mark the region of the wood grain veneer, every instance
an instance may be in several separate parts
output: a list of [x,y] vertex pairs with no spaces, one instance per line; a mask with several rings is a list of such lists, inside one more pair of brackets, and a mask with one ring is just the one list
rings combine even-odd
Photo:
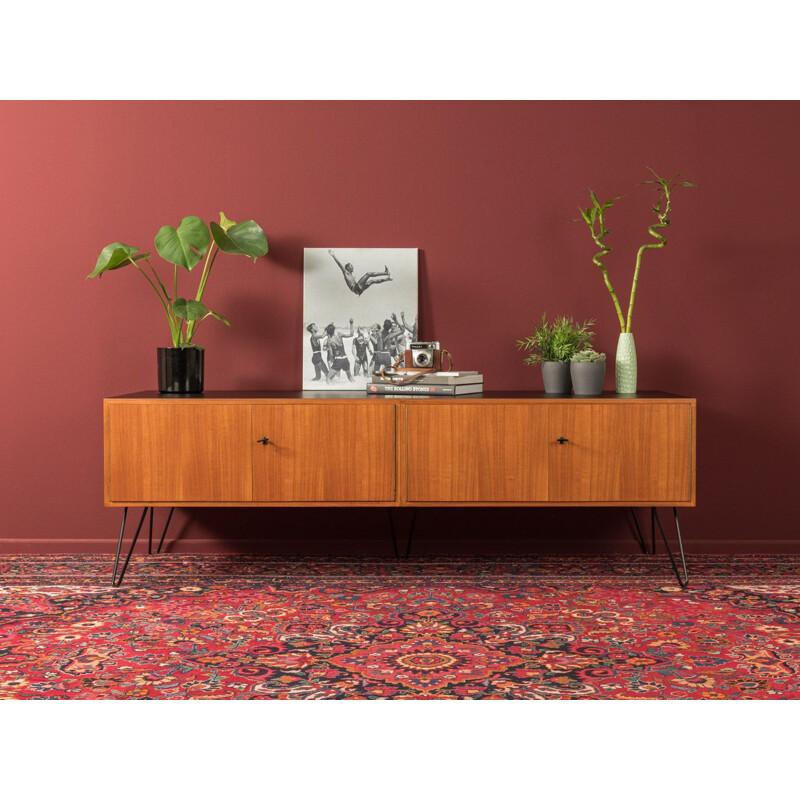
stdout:
[[[253,500],[264,502],[392,502],[395,498],[395,408],[390,405],[337,403],[333,401],[323,406],[289,404],[252,406]],[[267,445],[256,443],[262,436],[270,439]]]
[[546,501],[548,480],[546,439],[548,419],[548,408],[531,404],[510,403],[489,405],[473,403],[469,404],[440,404],[407,406],[407,460],[406,464],[407,498],[410,502],[520,503]]
[[[152,392],[105,399],[105,503],[109,506],[150,505],[355,505],[576,505],[658,505],[693,506],[696,501],[696,400],[658,393],[643,393],[635,397],[557,398],[528,393],[489,393],[476,397],[435,398],[371,397],[358,393],[208,392],[202,397],[162,397]],[[271,441],[265,447],[256,441],[265,436]],[[559,436],[570,441],[558,445]]]
[[179,502],[240,503],[252,500],[252,478],[250,448],[250,407],[220,403],[198,404],[151,403],[109,404],[106,408],[106,499],[121,504],[145,504]]
[[[549,500],[555,502],[602,502],[671,504],[692,500],[692,407],[685,404],[656,403],[620,405],[573,403],[550,407],[549,438]],[[557,441],[562,437],[569,440],[562,444]]]

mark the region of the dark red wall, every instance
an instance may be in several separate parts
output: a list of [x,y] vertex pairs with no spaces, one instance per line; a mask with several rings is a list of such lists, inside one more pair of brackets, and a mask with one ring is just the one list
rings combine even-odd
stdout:
[[[667,250],[648,254],[640,283],[634,330],[639,357],[640,386],[699,398],[698,508],[684,511],[686,546],[693,551],[798,550],[794,486],[798,475],[800,372],[794,364],[800,287],[798,200],[800,193],[800,104],[791,102],[5,102],[0,103],[0,207],[3,224],[0,341],[3,434],[0,517],[0,549],[7,551],[109,550],[116,539],[119,511],[102,508],[102,397],[155,387],[155,347],[169,343],[163,313],[140,275],[125,270],[86,282],[100,248],[114,239],[149,248],[157,228],[189,214],[257,219],[269,234],[270,255],[255,265],[240,258],[218,263],[206,298],[234,322],[231,330],[208,324],[200,342],[207,346],[207,389],[299,388],[303,246],[420,247],[421,333],[448,346],[462,368],[481,369],[491,390],[539,389],[540,375],[524,364],[514,344],[544,312],[597,318],[597,345],[613,357],[617,334],[614,310],[591,258],[593,248],[584,225],[573,222],[591,187],[603,196],[627,195],[609,215],[612,277],[626,296],[637,246],[643,242],[652,196],[640,185],[649,166],[666,175],[680,171],[699,188],[676,193]],[[625,514],[617,510],[512,510],[432,510],[419,516],[418,551],[628,549],[633,545]],[[179,512],[175,549],[267,548],[271,550],[386,551],[385,512],[366,510],[209,510]]]

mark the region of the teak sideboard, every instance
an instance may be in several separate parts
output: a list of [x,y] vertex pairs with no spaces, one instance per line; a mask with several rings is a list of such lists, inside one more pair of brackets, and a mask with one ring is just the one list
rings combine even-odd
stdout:
[[105,506],[124,508],[121,545],[128,506],[144,507],[137,537],[147,511],[155,506],[376,506],[388,507],[467,506],[648,506],[652,508],[653,543],[659,505],[676,508],[696,505],[696,399],[652,392],[629,396],[608,394],[595,398],[559,397],[528,393],[486,393],[461,397],[369,396],[362,393],[265,392],[207,392],[202,396],[173,396],[144,392],[104,400]]

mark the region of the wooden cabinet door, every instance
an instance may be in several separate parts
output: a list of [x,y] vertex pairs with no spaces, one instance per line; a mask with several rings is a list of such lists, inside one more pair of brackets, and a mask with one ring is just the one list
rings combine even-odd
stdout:
[[202,403],[184,403],[177,400],[149,403],[114,403],[107,407],[106,425],[107,493],[111,502],[152,504],[233,503],[250,501],[252,490],[249,407],[245,405]]
[[[550,406],[549,448],[549,498],[551,502],[671,504],[690,501],[692,492],[692,408],[689,404],[667,403],[630,403],[584,404],[573,402]],[[558,438],[568,440],[559,445]]]
[[407,498],[409,502],[447,503],[451,502],[498,503],[539,502],[547,500],[547,407],[529,404],[497,403],[463,403],[441,404],[433,402],[407,406]]
[[[379,402],[341,403],[331,400],[321,404],[272,404],[252,407],[253,499],[258,502],[318,502],[323,503],[390,502],[395,499],[395,413],[393,405]],[[265,445],[257,441],[264,438],[269,439]]]

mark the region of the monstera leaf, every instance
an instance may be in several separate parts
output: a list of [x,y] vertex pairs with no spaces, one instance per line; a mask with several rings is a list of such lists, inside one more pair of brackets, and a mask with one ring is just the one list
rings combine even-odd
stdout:
[[105,272],[117,269],[138,260],[145,259],[150,257],[150,253],[141,253],[137,247],[129,246],[119,242],[115,242],[104,247],[98,257],[95,268],[87,277],[91,278],[99,276]]
[[198,263],[205,254],[210,242],[210,237],[208,229],[204,221],[196,216],[187,216],[181,220],[177,229],[168,225],[163,226],[155,236],[156,249],[161,257],[173,264],[183,267],[189,271]]
[[214,318],[222,322],[227,326],[230,327],[231,325],[230,321],[222,315],[210,310],[208,311],[209,315]]
[[225,253],[246,255],[254,259],[264,255],[268,252],[268,243],[263,230],[255,221],[249,220],[238,224],[228,219],[223,212],[220,212],[220,225],[211,221],[210,226],[215,243]]
[[187,300],[183,298],[178,298],[173,304],[173,310],[177,316],[190,322],[199,320],[208,315],[222,321],[226,326],[230,327],[230,322],[223,316],[209,309],[202,303],[196,300]]
[[208,313],[207,307],[203,304],[195,300],[188,300],[184,298],[177,298],[173,304],[173,309],[176,315],[188,321],[192,321],[200,319]]

